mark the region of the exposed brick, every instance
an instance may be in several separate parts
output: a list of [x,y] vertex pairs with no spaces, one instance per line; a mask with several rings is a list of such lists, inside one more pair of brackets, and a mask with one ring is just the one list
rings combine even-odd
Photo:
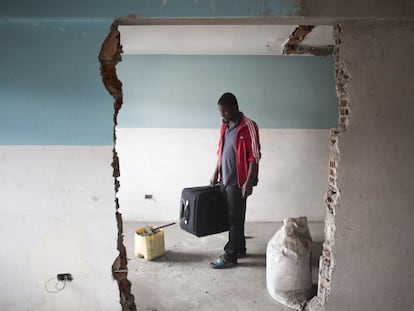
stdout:
[[349,110],[346,108],[341,108],[340,111],[341,116],[347,116],[349,114]]
[[296,54],[306,54],[311,52],[307,49],[301,49],[300,45],[304,38],[311,32],[314,27],[315,26],[309,25],[299,25],[292,33],[289,37],[288,41],[285,45],[283,50],[283,54],[287,55]]
[[[117,124],[117,118],[123,102],[122,83],[117,77],[116,68],[117,63],[121,60],[121,54],[120,35],[118,29],[118,25],[116,22],[112,24],[110,33],[107,36],[102,45],[99,55],[99,59],[101,66],[101,74],[103,83],[108,92],[114,97],[114,113],[113,120],[114,124],[113,133],[114,145],[116,145],[116,135],[115,128]],[[123,226],[122,215],[118,212],[119,208],[119,202],[116,196],[118,192],[120,184],[119,179],[120,175],[118,154],[114,146],[113,151],[113,161],[112,163],[114,180],[116,216],[118,230],[117,243],[117,248],[119,253],[112,266],[112,275],[117,282],[120,294],[120,303],[123,311],[137,311],[135,299],[131,292],[131,283],[128,279],[127,266],[127,258],[126,249],[123,242]]]
[[351,78],[347,70],[345,65],[341,60],[340,54],[341,50],[341,28],[338,24],[334,30],[335,46],[333,50],[333,54],[335,63],[336,92],[339,99],[339,111],[338,124],[336,128],[331,129],[330,136],[329,174],[328,179],[328,188],[325,197],[325,205],[328,212],[325,219],[325,240],[323,246],[322,254],[319,261],[320,265],[317,296],[311,300],[309,311],[319,311],[324,310],[325,303],[329,295],[333,268],[335,264],[335,254],[334,250],[336,226],[335,225],[335,218],[336,210],[339,206],[340,193],[337,183],[337,168],[340,163],[339,141],[342,134],[347,128],[351,111],[351,103],[347,91],[347,85]]

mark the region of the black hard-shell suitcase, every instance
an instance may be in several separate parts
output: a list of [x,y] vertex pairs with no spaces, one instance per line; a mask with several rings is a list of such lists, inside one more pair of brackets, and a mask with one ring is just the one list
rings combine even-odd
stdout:
[[180,217],[180,228],[199,237],[210,235],[226,231],[228,230],[228,218],[226,205],[220,186],[204,186],[200,187],[184,188],[181,194]]

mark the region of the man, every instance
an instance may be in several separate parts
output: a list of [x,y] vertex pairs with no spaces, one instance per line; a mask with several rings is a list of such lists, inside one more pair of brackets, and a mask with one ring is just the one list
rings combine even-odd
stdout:
[[213,185],[219,182],[227,203],[228,210],[229,230],[229,239],[224,248],[224,254],[211,263],[212,267],[217,269],[226,268],[237,264],[237,258],[246,256],[246,244],[244,232],[244,228],[247,197],[252,194],[253,187],[257,185],[258,179],[258,165],[261,155],[258,128],[256,123],[252,120],[246,117],[239,109],[236,97],[231,93],[224,93],[218,101],[218,107],[223,120],[223,124],[221,128],[217,154],[218,158],[216,168],[210,182]]

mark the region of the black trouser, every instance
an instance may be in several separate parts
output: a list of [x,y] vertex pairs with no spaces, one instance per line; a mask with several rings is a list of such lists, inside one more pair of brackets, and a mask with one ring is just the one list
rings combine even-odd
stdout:
[[226,258],[234,262],[237,262],[237,253],[246,253],[246,244],[244,232],[244,228],[246,207],[246,198],[242,198],[242,194],[241,189],[236,186],[227,185],[229,186],[221,186],[226,199],[228,209],[229,231],[229,239],[227,243],[224,248]]

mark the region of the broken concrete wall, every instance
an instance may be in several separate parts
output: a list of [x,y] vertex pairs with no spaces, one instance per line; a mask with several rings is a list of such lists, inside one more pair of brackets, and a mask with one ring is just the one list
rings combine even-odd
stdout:
[[[2,249],[0,272],[5,278],[0,287],[0,310],[117,310],[119,291],[109,269],[116,255],[116,225],[111,162],[113,104],[100,80],[97,54],[112,21],[28,20],[0,19],[0,32],[3,50],[0,62],[2,70],[0,77],[0,160],[1,217],[2,221],[0,242]],[[71,273],[74,279],[59,293],[48,293],[64,286],[55,279],[58,273]]]
[[[119,309],[119,291],[109,269],[116,255],[116,226],[113,201],[113,182],[111,176],[111,146],[79,146],[1,145],[0,150],[1,162],[0,166],[1,212],[2,224],[0,228],[0,240],[2,251],[0,258],[0,270],[3,280],[0,285],[0,309],[12,311],[25,310],[105,310],[110,311]],[[72,273],[73,282],[67,282],[64,289],[57,293],[53,293],[64,286],[64,282],[57,282],[56,277],[57,273]]]
[[[413,94],[407,83],[411,84],[412,62],[401,62],[412,55],[412,25],[386,20],[398,17],[413,18],[413,1],[306,1],[300,15],[313,21],[307,25],[342,22],[342,16],[359,20],[384,19],[380,24],[346,23],[343,28],[343,59],[353,78],[348,93],[353,103],[349,129],[337,141],[342,156],[337,168],[337,181],[341,195],[333,221],[337,231],[329,230],[334,262],[327,271],[331,276],[326,306],[328,310],[378,310],[409,309],[413,304],[409,289],[413,288],[413,272],[405,258],[412,258],[410,223],[412,213],[408,194],[412,187],[412,127],[408,121],[412,112],[405,103],[412,102]],[[116,244],[116,238],[115,211],[113,200],[112,154],[112,125],[113,111],[111,107],[106,129],[96,130],[96,137],[106,142],[103,150],[75,149],[63,152],[41,147],[35,151],[24,148],[18,150],[8,145],[1,146],[2,206],[2,273],[8,277],[2,288],[1,309],[10,310],[32,309],[47,310],[63,309],[69,299],[68,309],[117,309],[120,296],[111,279],[106,275],[115,256]],[[112,106],[114,102],[108,95],[102,100],[95,97],[83,104],[73,101],[60,108],[51,102],[47,107],[40,105],[39,110],[61,112],[50,128],[51,119],[45,118],[23,132],[15,123],[25,126],[37,110],[30,109],[45,98],[54,98],[56,104],[74,94],[81,99],[92,90],[103,89],[100,79],[97,59],[101,41],[94,46],[96,53],[87,54],[87,63],[96,65],[96,70],[86,65],[83,56],[70,57],[67,51],[84,49],[87,44],[80,39],[83,33],[61,32],[62,18],[73,19],[77,24],[82,19],[92,24],[109,17],[104,31],[95,28],[92,32],[104,37],[114,16],[134,14],[151,17],[226,17],[294,16],[297,2],[287,1],[286,10],[271,9],[278,1],[195,1],[191,3],[164,1],[48,1],[40,4],[32,1],[4,1],[0,3],[1,22],[3,55],[0,61],[2,72],[0,116],[14,109],[1,124],[0,135],[8,140],[10,134],[21,134],[28,145],[31,134],[41,138],[38,131],[51,133],[64,122],[61,116],[73,115],[72,122],[90,111],[93,100],[97,100],[103,107]],[[67,272],[67,267],[85,273],[80,287],[74,282],[62,295],[48,296],[42,287],[50,273]],[[56,37],[46,31],[41,42],[30,37],[23,42],[11,26],[16,20],[35,30],[39,21],[55,23]],[[39,83],[42,93],[11,100],[10,94],[22,94],[37,81],[46,77],[57,84]],[[39,62],[39,57],[30,57],[34,47],[41,51],[57,51],[49,57],[53,64]],[[59,64],[67,62],[77,78],[66,80],[67,72],[60,70]],[[61,241],[68,245],[73,244],[71,255],[62,255]],[[87,88],[71,88],[75,82],[88,86],[92,74],[96,83]],[[47,211],[40,218],[36,202],[42,202]],[[67,85],[62,95],[54,97],[56,86]],[[29,61],[10,64],[14,54]],[[70,121],[69,135],[78,127]],[[96,262],[90,256],[101,256],[102,261]],[[60,166],[51,166],[52,161],[62,161]],[[63,179],[61,170],[72,172]],[[86,259],[88,270],[81,264]],[[4,144],[16,144],[11,139]],[[48,233],[39,237],[39,231]],[[75,38],[70,44],[64,41]],[[27,189],[37,190],[28,194]]]
[[333,134],[330,184],[334,192],[328,193],[327,236],[319,286],[319,298],[326,301],[326,310],[339,310],[338,306],[351,310],[408,310],[412,308],[414,301],[411,291],[414,286],[414,269],[411,263],[414,253],[412,234],[413,213],[411,192],[414,186],[414,148],[412,116],[414,112],[412,80],[414,65],[411,59],[414,51],[413,32],[414,22],[384,22],[350,22],[342,24],[338,50],[338,68],[348,70],[339,74],[341,85],[337,93],[342,94],[340,126]]

